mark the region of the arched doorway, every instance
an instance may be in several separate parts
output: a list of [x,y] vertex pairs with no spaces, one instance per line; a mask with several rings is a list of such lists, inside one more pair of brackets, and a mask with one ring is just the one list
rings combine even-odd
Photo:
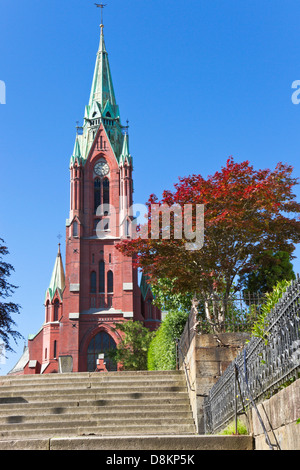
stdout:
[[113,338],[109,334],[104,331],[101,331],[93,337],[89,344],[87,352],[87,371],[91,372],[95,372],[98,354],[103,353],[105,354],[106,367],[108,371],[117,371],[117,365],[114,361],[107,357],[107,351],[116,348],[116,344]]

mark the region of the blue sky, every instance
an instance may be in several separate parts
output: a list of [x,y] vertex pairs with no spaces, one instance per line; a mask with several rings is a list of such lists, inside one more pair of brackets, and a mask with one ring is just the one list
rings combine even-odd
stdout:
[[[294,165],[294,177],[300,176],[299,141],[300,106],[291,102],[293,80],[299,80],[300,3],[295,0],[226,0],[143,0],[108,0],[104,18],[104,31],[116,95],[123,123],[130,120],[130,150],[134,160],[135,203],[144,203],[151,192],[160,195],[164,189],[171,189],[179,176],[202,173],[204,177],[220,169],[231,154],[238,161],[249,160],[255,168],[273,168],[280,161]],[[88,102],[99,37],[100,14],[93,1],[73,0],[52,0],[48,2],[33,0],[0,0],[0,79],[6,85],[6,104],[0,104],[0,191],[2,203],[0,213],[0,237],[5,239],[11,253],[6,259],[16,267],[11,280],[19,287],[12,300],[22,305],[21,315],[16,317],[18,328],[24,337],[37,332],[44,320],[44,294],[49,283],[57,250],[58,234],[62,235],[62,251],[64,256],[65,221],[69,208],[69,160],[73,150],[76,121],[82,122],[85,106]],[[6,374],[18,360],[24,344],[21,340],[4,365],[0,365],[0,374]],[[294,262],[295,271],[300,273],[300,262],[298,257]],[[296,193],[299,199],[300,190],[297,186]]]

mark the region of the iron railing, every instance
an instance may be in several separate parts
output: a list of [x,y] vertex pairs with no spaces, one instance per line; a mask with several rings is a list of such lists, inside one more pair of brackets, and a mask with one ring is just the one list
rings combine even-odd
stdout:
[[[255,322],[259,314],[264,301],[264,297],[256,294],[246,294],[242,291],[229,296],[215,295],[208,297],[201,297],[197,300],[196,304],[189,315],[183,332],[180,339],[177,343],[177,355],[178,365],[180,368],[184,362],[178,348],[180,348],[185,356],[196,333],[204,334],[220,332],[243,332],[250,333]],[[216,317],[221,310],[224,317],[222,323],[216,322]],[[210,314],[210,319],[207,318]]]
[[255,321],[260,312],[265,299],[263,295],[248,293],[241,291],[227,296],[214,294],[209,297],[203,297],[199,299],[197,307],[198,312],[197,317],[197,331],[202,333],[245,332],[250,332]]
[[247,404],[252,405],[273,394],[284,384],[290,380],[298,377],[300,373],[300,280],[299,276],[291,284],[276,306],[270,313],[267,318],[266,340],[262,338],[253,337],[235,360],[227,369],[210,391],[204,402],[205,433],[216,433],[222,429],[240,413],[244,413]]

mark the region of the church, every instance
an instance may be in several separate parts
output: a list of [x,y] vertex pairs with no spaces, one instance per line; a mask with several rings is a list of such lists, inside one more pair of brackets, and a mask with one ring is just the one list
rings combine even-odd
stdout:
[[28,344],[22,356],[9,374],[45,374],[59,372],[74,372],[95,371],[99,362],[98,356],[104,354],[105,368],[109,371],[121,369],[121,365],[113,362],[107,355],[108,350],[116,348],[121,338],[113,324],[128,321],[138,321],[151,330],[155,330],[161,322],[161,311],[153,305],[153,296],[144,275],[140,280],[131,258],[125,256],[115,247],[121,240],[131,236],[133,193],[133,164],[129,149],[128,126],[122,126],[115,95],[104,37],[104,27],[101,20],[100,39],[89,101],[85,109],[83,127],[77,127],[74,149],[70,161],[70,209],[66,224],[66,254],[64,268],[59,245],[50,282],[45,295],[44,323],[38,332],[28,338]]

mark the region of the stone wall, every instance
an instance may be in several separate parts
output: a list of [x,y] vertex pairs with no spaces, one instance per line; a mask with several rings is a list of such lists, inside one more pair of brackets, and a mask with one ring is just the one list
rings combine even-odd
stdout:
[[[300,450],[300,423],[296,423],[300,416],[300,379],[299,379],[279,392],[275,395],[258,405],[258,409],[272,444],[278,443],[281,450]],[[270,450],[266,441],[264,433],[256,412],[252,408],[252,431],[255,438],[255,446],[256,450]]]
[[249,335],[244,333],[225,333],[216,335],[210,334],[196,334],[187,322],[187,324],[180,341],[181,351],[182,349],[181,359],[179,362],[181,369],[185,369],[182,357],[186,357],[184,361],[187,369],[188,380],[190,384],[189,391],[192,409],[197,428],[197,433],[204,434],[204,423],[203,406],[204,398],[212,387],[230,364],[244,347],[245,342],[249,339]]

